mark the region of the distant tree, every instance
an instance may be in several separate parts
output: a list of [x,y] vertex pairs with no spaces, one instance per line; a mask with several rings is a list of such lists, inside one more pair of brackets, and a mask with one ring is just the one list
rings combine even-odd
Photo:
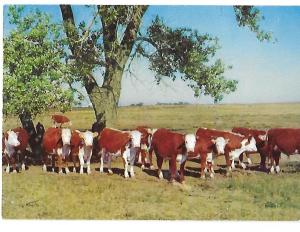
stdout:
[[[91,22],[81,21],[78,27],[75,22],[71,5],[60,5],[65,30],[72,55],[71,58],[78,76],[78,80],[83,83],[93,107],[97,121],[105,124],[114,117],[119,100],[123,73],[130,70],[131,61],[138,56],[146,57],[150,63],[150,69],[154,71],[157,84],[164,78],[170,78],[174,80],[179,78],[186,82],[188,86],[192,88],[196,97],[202,94],[212,96],[216,102],[221,101],[224,95],[236,90],[237,81],[225,79],[224,72],[230,66],[225,66],[221,59],[216,59],[215,55],[218,48],[218,39],[208,34],[200,34],[196,31],[189,28],[172,28],[166,25],[160,17],[156,16],[149,27],[144,30],[140,29],[143,17],[149,6],[116,6],[112,5],[94,6],[88,6],[89,9],[94,9],[94,14]],[[252,6],[235,6],[234,9],[238,25],[242,27],[247,26],[254,32],[260,41],[271,40],[271,34],[261,30],[258,23],[262,18],[258,9]],[[98,78],[92,74],[95,69],[103,70],[103,83],[99,84]]]
[[69,110],[74,102],[74,92],[69,88],[63,88],[62,85],[68,83],[69,73],[67,66],[63,63],[64,53],[64,42],[61,35],[62,30],[55,24],[50,22],[50,16],[39,11],[31,12],[24,16],[24,7],[18,6],[9,6],[8,14],[10,24],[14,26],[7,36],[4,37],[4,70],[3,93],[3,112],[5,116],[14,115],[18,116],[23,126],[30,133],[30,143],[33,153],[38,156],[41,152],[40,144],[37,144],[35,127],[32,120],[35,116],[51,109],[56,109],[62,111]]

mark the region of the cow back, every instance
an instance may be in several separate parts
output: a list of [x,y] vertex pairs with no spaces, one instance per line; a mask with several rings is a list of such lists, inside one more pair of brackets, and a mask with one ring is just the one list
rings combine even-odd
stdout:
[[107,152],[114,153],[118,152],[120,150],[124,149],[124,148],[130,141],[130,134],[125,132],[108,128],[105,128],[100,134],[98,143],[100,150],[104,148]]
[[266,143],[265,141],[258,137],[266,135],[267,132],[264,130],[260,130],[247,128],[239,127],[234,127],[232,130],[232,132],[238,133],[245,136],[246,137],[253,136],[256,142],[257,149],[260,149],[264,147]]
[[268,130],[267,136],[268,138],[268,147],[273,147],[273,149],[276,145],[280,150],[282,152],[286,154],[293,154],[297,149],[299,153],[300,151],[300,128],[275,128]]
[[61,133],[62,133],[60,128],[48,128],[45,132],[43,138],[43,144],[42,142],[43,147],[46,152],[51,152],[54,150],[52,149],[56,149],[59,144],[61,145],[62,144]]
[[185,147],[184,135],[179,133],[173,132],[163,128],[161,128],[156,131],[153,135],[151,145],[156,153],[163,157],[171,157],[172,155],[183,154],[186,152]]

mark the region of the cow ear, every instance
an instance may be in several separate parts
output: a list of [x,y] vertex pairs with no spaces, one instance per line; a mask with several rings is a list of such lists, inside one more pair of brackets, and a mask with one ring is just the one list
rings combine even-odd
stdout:
[[199,140],[200,137],[197,135],[196,138],[196,140]]
[[75,130],[75,132],[77,132],[78,134],[82,133],[78,130]]
[[93,138],[97,137],[98,136],[98,132],[94,132],[93,134]]

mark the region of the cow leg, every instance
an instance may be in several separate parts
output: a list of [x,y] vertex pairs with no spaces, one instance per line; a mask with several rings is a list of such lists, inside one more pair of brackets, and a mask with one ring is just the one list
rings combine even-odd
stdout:
[[83,148],[80,148],[79,151],[79,155],[78,153],[80,164],[80,174],[83,174],[84,160],[84,152]]
[[63,160],[61,155],[59,155],[58,158],[58,174],[63,174],[62,167]]
[[52,173],[53,172],[54,174],[55,168],[55,162],[58,157],[55,153],[54,155],[51,156]]
[[[243,157],[245,153],[242,153],[239,157],[239,163],[243,169],[246,169],[246,166],[244,162],[243,161]],[[247,155],[246,153],[247,158],[249,159]],[[234,164],[234,159],[233,162]]]
[[214,172],[215,174],[213,167],[213,154],[211,153],[207,153],[207,159],[206,157],[208,169],[210,172],[210,177],[213,178],[214,178]]
[[261,160],[260,163],[260,167],[262,170],[266,170],[266,155],[261,152],[260,151],[260,156]]
[[200,156],[200,177],[201,179],[205,179],[205,171],[207,160],[207,153],[201,153]]
[[[169,160],[169,167],[171,176],[170,177],[170,182],[174,182],[174,181],[176,178],[177,169],[176,164],[176,158],[172,159],[174,158],[170,159],[172,160]],[[176,157],[176,155],[174,156]]]
[[158,175],[159,179],[163,179],[163,174],[161,170],[163,161],[163,157],[162,159],[158,154],[157,156],[157,161],[158,171]]
[[127,178],[129,177],[128,172],[128,164],[126,151],[126,149],[123,153],[122,157],[124,166],[124,177]]
[[103,173],[103,165],[104,161],[103,161],[105,153],[105,151],[106,150],[102,149],[99,151],[100,159],[100,170],[99,168],[100,173]]
[[135,176],[134,169],[134,164],[136,153],[136,149],[133,154],[130,154],[130,176],[133,178]]
[[248,164],[251,165],[252,163],[252,159],[251,161],[250,154],[249,153],[245,153],[246,155]]
[[73,163],[73,171],[72,169],[73,173],[76,173],[76,166],[78,155],[79,154],[71,154],[71,158]]
[[184,169],[186,161],[185,159],[180,165],[180,169],[179,173],[180,177],[179,175],[179,181],[182,183],[184,183]]
[[139,158],[141,158],[141,162],[142,164],[141,169],[143,170],[145,168],[145,164],[146,152],[144,149],[140,149]]
[[227,170],[226,176],[231,176],[232,174],[232,170],[230,160],[228,151],[225,151],[225,158],[226,162]]
[[45,172],[47,171],[48,155],[45,151],[42,156],[43,164],[42,170]]
[[10,159],[6,154],[5,158],[6,157],[7,166],[5,170],[6,173],[9,173],[10,171]]
[[64,161],[64,165],[66,174],[70,173],[68,166],[68,161],[69,157],[65,156]]
[[155,169],[152,161],[153,150],[151,151],[150,149],[148,153],[149,159],[149,161],[150,169],[153,170]]
[[90,161],[92,156],[91,152],[88,156],[87,160],[86,164],[87,162],[87,174],[91,174],[91,173]]
[[14,173],[18,172],[16,170],[16,159],[14,153],[12,156],[11,154],[10,161],[11,166],[12,164],[13,169],[13,173]]
[[277,152],[275,155],[274,160],[275,158],[275,165],[276,165],[275,169],[278,174],[280,171],[279,163],[281,152]]

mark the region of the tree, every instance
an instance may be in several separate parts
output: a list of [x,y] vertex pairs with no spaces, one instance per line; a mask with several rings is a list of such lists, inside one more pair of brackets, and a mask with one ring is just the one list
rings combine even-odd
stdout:
[[[201,35],[196,31],[186,28],[169,28],[158,15],[144,33],[140,28],[143,16],[147,10],[148,6],[95,6],[93,20],[88,24],[83,21],[76,27],[71,5],[60,5],[64,26],[72,56],[71,58],[79,79],[83,83],[94,109],[97,121],[105,125],[107,121],[113,118],[120,96],[122,75],[124,71],[128,71],[132,60],[137,56],[146,57],[150,63],[150,69],[156,73],[157,84],[159,84],[162,78],[181,78],[194,90],[195,96],[206,95],[211,95],[216,102],[221,101],[224,95],[236,90],[237,81],[225,79],[223,75],[227,68],[221,60],[214,57],[219,46],[217,38],[207,34]],[[271,34],[261,30],[258,23],[262,18],[258,9],[252,6],[235,6],[234,9],[238,25],[242,27],[248,26],[256,35],[260,41],[271,40]],[[99,85],[96,78],[92,73],[95,68],[103,69],[103,84]],[[145,45],[151,44],[150,49]]]
[[57,109],[61,111],[69,110],[74,102],[74,91],[62,87],[62,85],[68,83],[69,79],[69,72],[68,67],[64,64],[63,59],[65,55],[65,41],[62,39],[61,30],[56,24],[50,22],[50,16],[39,11],[31,12],[25,16],[23,16],[24,7],[9,6],[9,23],[16,26],[10,31],[9,35],[4,38],[4,71],[3,94],[4,105],[3,110],[4,115],[18,115],[23,127],[27,130],[30,135],[29,143],[34,154],[38,159],[41,152],[40,141],[37,140],[37,136],[32,119],[37,115],[51,109]]

